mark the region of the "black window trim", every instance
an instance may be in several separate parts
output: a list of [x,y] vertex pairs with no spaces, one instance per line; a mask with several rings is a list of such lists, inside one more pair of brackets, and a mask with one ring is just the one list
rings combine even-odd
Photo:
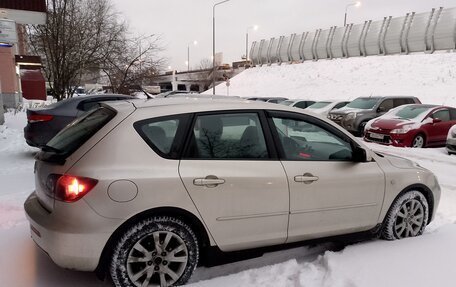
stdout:
[[270,129],[273,134],[274,142],[279,155],[280,161],[288,161],[311,162],[356,162],[352,160],[308,160],[290,159],[286,158],[285,152],[282,144],[280,141],[279,135],[276,129],[273,121],[273,117],[290,119],[293,120],[302,120],[308,122],[317,126],[335,135],[340,138],[340,139],[349,143],[353,153],[357,148],[360,148],[360,145],[355,142],[348,136],[336,128],[322,120],[316,118],[309,115],[304,114],[285,111],[271,110],[267,110],[266,112],[268,124]]
[[[221,161],[279,161],[279,156],[266,118],[264,110],[254,109],[235,109],[233,110],[226,110],[210,111],[198,112],[194,113],[191,121],[188,121],[191,123],[187,129],[187,134],[185,140],[185,146],[181,156],[181,160],[199,160],[206,161],[204,160],[212,161],[216,160]],[[268,158],[194,158],[188,156],[190,145],[192,138],[193,129],[196,123],[198,116],[202,116],[224,114],[248,114],[248,113],[252,114],[253,113],[258,115],[259,120],[263,133],[265,140],[266,145],[268,152]]]
[[[136,131],[151,149],[161,157],[166,159],[173,160],[180,160],[184,147],[185,146],[181,144],[184,140],[187,135],[187,131],[189,127],[189,123],[192,121],[193,113],[185,113],[183,114],[179,114],[169,115],[151,118],[146,119],[134,122],[133,126]],[[141,127],[146,124],[159,122],[162,121],[175,120],[177,119],[179,120],[179,124],[177,128],[175,136],[169,154],[164,153],[157,148],[142,130]]]

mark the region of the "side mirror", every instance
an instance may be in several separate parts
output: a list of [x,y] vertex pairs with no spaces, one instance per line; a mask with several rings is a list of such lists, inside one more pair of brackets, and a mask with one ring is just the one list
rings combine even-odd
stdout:
[[442,122],[442,120],[438,118],[434,118],[432,122],[434,124]]
[[367,160],[367,155],[366,150],[358,146],[356,146],[353,151],[353,153],[352,160],[355,162],[366,162]]
[[386,112],[386,108],[384,106],[380,106],[379,108],[378,106],[377,112],[382,113],[382,112]]

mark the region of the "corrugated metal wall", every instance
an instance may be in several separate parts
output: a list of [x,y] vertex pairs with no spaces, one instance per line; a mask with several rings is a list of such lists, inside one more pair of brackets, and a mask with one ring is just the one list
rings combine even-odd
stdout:
[[360,24],[349,24],[344,27],[332,27],[326,30],[318,29],[314,31],[260,40],[251,44],[250,56],[254,65],[269,65],[275,63],[295,63],[312,60],[379,55],[406,54],[413,52],[425,52],[432,53],[437,50],[451,50],[456,48],[456,8],[440,8],[424,13],[409,13],[402,17],[386,17],[382,20],[376,21],[366,21]]

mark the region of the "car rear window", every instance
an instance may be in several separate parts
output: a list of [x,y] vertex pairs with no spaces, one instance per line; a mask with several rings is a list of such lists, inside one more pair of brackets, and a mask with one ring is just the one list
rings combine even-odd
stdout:
[[68,156],[76,150],[112,119],[116,114],[116,112],[106,107],[101,107],[91,112],[90,112],[77,119],[71,123],[61,131],[47,143],[47,148],[51,149],[60,154]]

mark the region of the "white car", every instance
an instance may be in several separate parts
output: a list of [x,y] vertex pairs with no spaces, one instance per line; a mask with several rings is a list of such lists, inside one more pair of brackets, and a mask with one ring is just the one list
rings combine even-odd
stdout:
[[66,127],[37,154],[35,168],[36,189],[25,202],[25,212],[30,223],[32,239],[61,267],[82,271],[97,271],[109,273],[115,286],[172,286],[185,284],[199,264],[203,264],[209,250],[234,251],[356,233],[361,233],[393,240],[421,235],[435,215],[440,198],[440,188],[436,178],[431,172],[406,159],[373,152],[345,130],[328,120],[296,108],[259,102],[189,98],[173,99],[133,100],[103,104],[100,108],[87,113]]
[[310,111],[321,115],[325,117],[327,117],[330,111],[341,108],[347,105],[350,101],[334,101],[330,100],[332,101],[322,101],[316,102],[308,107],[306,108]]
[[449,154],[456,154],[456,125],[454,125],[449,131],[448,133],[446,145],[446,148]]

